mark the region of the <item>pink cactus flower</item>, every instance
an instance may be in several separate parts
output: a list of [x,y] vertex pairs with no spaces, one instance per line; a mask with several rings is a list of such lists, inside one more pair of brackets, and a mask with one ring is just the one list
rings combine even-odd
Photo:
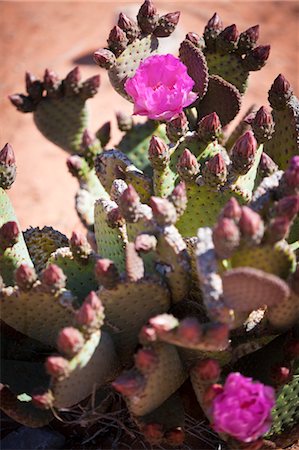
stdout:
[[147,58],[141,63],[134,76],[126,81],[125,86],[125,90],[132,98],[134,102],[134,114],[148,116],[149,119],[170,121],[175,118],[188,106],[196,100],[197,94],[191,91],[194,85],[192,78],[188,75],[186,66],[177,58],[170,54],[165,55],[155,55]]
[[251,378],[245,377],[239,373],[230,373],[226,380],[223,391],[214,398],[212,405],[212,414],[215,431],[225,433],[243,442],[252,442],[268,432],[271,426],[271,411],[275,404],[275,393],[274,389],[259,382],[253,382]]

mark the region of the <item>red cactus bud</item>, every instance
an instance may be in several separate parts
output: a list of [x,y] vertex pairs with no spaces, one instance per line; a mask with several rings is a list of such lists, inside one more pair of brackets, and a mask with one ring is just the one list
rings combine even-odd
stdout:
[[32,395],[32,402],[37,408],[44,409],[49,409],[53,406],[54,398],[53,394],[49,391],[45,391],[42,389],[38,390],[36,390]]
[[180,17],[180,13],[181,12],[177,11],[176,12],[172,12],[162,16],[159,18],[158,25],[155,29],[154,32],[155,36],[160,37],[167,37],[171,35],[175,29],[178,23]]
[[66,77],[64,81],[65,84],[70,86],[71,85],[78,85],[81,79],[81,72],[79,66],[77,66],[69,72]]
[[294,196],[290,196],[282,198],[278,203],[276,207],[277,214],[281,216],[284,216],[291,220],[298,214],[299,210],[299,195],[292,195]]
[[269,226],[268,224],[267,233],[267,242],[272,244],[286,238],[289,234],[290,228],[291,223],[289,218],[281,216],[278,216],[271,220]]
[[262,46],[258,46],[252,50],[252,51],[251,55],[260,63],[266,63],[264,62],[268,59],[270,52],[270,45],[264,45]]
[[181,178],[186,181],[194,179],[198,174],[199,170],[199,164],[197,161],[196,157],[186,148],[179,159],[177,166],[177,169]]
[[118,26],[123,30],[124,30],[128,39],[129,43],[133,42],[138,36],[140,33],[140,31],[136,22],[128,17],[123,13],[120,13],[118,21]]
[[161,441],[163,437],[163,428],[161,424],[155,423],[147,423],[149,424],[145,424],[142,428],[142,432],[147,441],[151,442],[152,443],[157,443]]
[[78,353],[82,348],[84,344],[84,340],[83,336],[80,331],[75,328],[71,327],[66,327],[60,331],[57,341],[57,346],[59,351],[67,356],[71,357]]
[[108,121],[103,124],[101,128],[97,131],[96,136],[100,141],[103,148],[104,147],[105,147],[109,141],[111,136],[111,123]]
[[261,143],[265,142],[270,139],[274,131],[274,122],[272,116],[272,115],[263,105],[258,111],[255,116],[254,120],[252,122],[252,126],[256,139]]
[[93,56],[94,62],[102,68],[103,68],[107,70],[111,69],[116,63],[116,59],[115,55],[109,50],[104,48],[98,50],[94,52]]
[[216,112],[214,112],[202,118],[198,124],[198,128],[197,130],[199,138],[207,142],[215,140],[219,135],[221,131],[221,125],[220,120]]
[[6,143],[5,145],[0,152],[0,165],[8,166],[9,167],[15,165],[16,162],[14,153],[13,148],[9,143]]
[[294,189],[295,191],[298,189],[299,185],[299,156],[293,156],[291,160],[287,169],[284,174],[284,178],[286,183],[288,187]]
[[297,339],[292,339],[288,341],[287,342],[284,348],[284,350],[285,354],[288,359],[294,359],[299,357],[299,340]]
[[51,356],[47,358],[45,365],[46,371],[47,373],[55,378],[63,378],[67,376],[69,372],[69,365],[68,361],[64,358],[59,356]]
[[85,259],[87,259],[91,253],[91,249],[90,245],[87,240],[87,238],[81,233],[73,230],[72,235],[70,241],[70,246],[73,256]]
[[110,289],[115,288],[119,280],[119,276],[118,271],[113,261],[112,261],[108,259],[101,259],[96,262],[95,267],[95,275],[100,284],[102,284],[105,288]]
[[35,76],[29,72],[26,72],[25,77],[25,79],[26,89],[29,95],[33,100],[38,101],[41,99],[43,91],[43,86],[40,80],[37,80]]
[[124,225],[125,224],[125,220],[120,211],[119,207],[116,207],[112,209],[107,213],[107,221],[110,227],[113,228],[120,227]]
[[15,274],[15,280],[20,289],[25,290],[29,290],[32,286],[36,280],[37,278],[34,268],[33,268],[28,265],[24,263],[23,263],[16,269]]
[[113,388],[125,396],[129,397],[137,395],[141,391],[143,390],[145,384],[145,380],[143,376],[137,372],[133,371],[129,371],[121,374],[112,384]]
[[119,130],[125,132],[130,130],[131,128],[132,130],[133,122],[132,117],[129,115],[121,111],[118,111],[116,114],[117,122]]
[[268,98],[271,106],[275,109],[281,110],[285,108],[288,100],[290,99],[293,93],[290,84],[286,78],[281,74],[274,80],[274,81],[270,89]]
[[184,136],[188,130],[188,121],[186,116],[184,112],[182,112],[174,119],[166,123],[166,130],[167,136],[171,142],[177,142],[180,138]]
[[154,236],[146,234],[141,234],[136,237],[135,242],[135,248],[137,252],[142,252],[146,253],[150,251],[155,250],[157,242],[157,240]]
[[176,210],[177,216],[178,217],[180,217],[184,212],[186,208],[188,199],[187,200],[187,195],[185,182],[181,181],[174,189],[168,198],[168,199],[174,206]]
[[98,91],[100,84],[100,75],[96,75],[89,78],[82,83],[81,93],[81,97],[84,99],[92,98]]
[[35,105],[31,98],[26,96],[22,94],[12,94],[14,95],[9,95],[8,97],[12,104],[20,111],[25,113],[27,112],[31,112],[35,110]]
[[141,7],[140,8],[137,16],[137,20],[140,27],[144,33],[149,33],[153,32],[156,27],[158,23],[159,16],[158,16],[156,7],[153,4],[151,0],[145,0]]
[[[240,44],[241,42],[244,47],[244,44],[247,44],[245,48],[247,49],[251,49],[256,42],[258,41],[259,37],[259,25],[256,25],[249,28],[240,34],[239,45],[240,48]],[[251,44],[250,46],[248,45]]]
[[224,217],[235,220],[237,222],[238,222],[241,216],[242,211],[240,206],[236,198],[232,197],[231,197],[229,201],[227,202],[222,211],[221,215]]
[[64,287],[65,287],[66,277],[60,267],[54,264],[49,264],[43,271],[41,277],[42,283],[43,285],[52,289],[60,289]]
[[151,197],[150,201],[150,205],[152,209],[153,214],[156,221],[159,225],[166,225],[173,224],[176,222],[177,218],[176,210],[174,206],[171,202],[166,199],[164,199],[157,197]]
[[121,198],[121,202],[125,203],[131,206],[134,205],[139,204],[140,202],[140,198],[135,189],[132,185],[128,185],[127,189],[122,193]]
[[95,136],[87,129],[85,129],[82,136],[82,147],[84,150],[93,145],[95,140]]
[[204,179],[206,183],[212,185],[216,184],[217,185],[222,184],[226,181],[227,173],[227,168],[224,160],[220,153],[218,153],[209,160],[204,166],[202,174]]
[[220,34],[219,37],[220,37],[224,40],[230,42],[237,42],[239,35],[239,33],[235,24],[232,24],[224,29]]
[[218,361],[217,361],[213,359],[204,359],[196,363],[196,364],[194,369],[202,381],[212,382],[216,382],[218,379],[220,375],[221,371]]
[[83,304],[76,313],[76,320],[79,326],[92,326],[96,324],[96,313],[92,306],[89,303],[85,302]]
[[259,214],[253,211],[251,208],[244,206],[242,208],[242,212],[241,217],[239,223],[240,230],[243,236],[252,237],[257,239],[262,237],[263,233],[263,222]]
[[197,319],[192,317],[190,318],[185,318],[179,325],[177,331],[177,335],[182,342],[187,342],[195,344],[197,344],[200,340],[202,336],[202,330],[200,325]]
[[273,124],[273,120],[272,115],[266,107],[262,106],[257,112],[256,114],[253,122],[256,126],[261,127],[268,125],[272,125]]
[[55,87],[56,85],[60,83],[60,80],[57,74],[53,71],[49,69],[46,69],[44,75],[44,81],[46,89]]
[[156,168],[162,167],[166,165],[169,160],[169,150],[167,144],[160,138],[154,135],[153,135],[150,141],[149,152],[149,160],[150,160],[153,167]]
[[13,245],[15,245],[18,240],[20,231],[19,230],[17,223],[13,221],[10,221],[3,224],[0,229],[0,245],[3,250],[7,248],[13,247]]
[[211,405],[216,396],[222,393],[223,391],[223,386],[219,384],[214,384],[209,386],[208,386],[204,393],[203,394],[202,400],[205,407],[209,408]]
[[252,131],[247,131],[238,139],[233,147],[231,156],[233,168],[238,174],[244,174],[248,172],[248,171],[253,165],[256,152],[257,148],[257,143]]
[[190,41],[191,42],[196,46],[200,46],[201,40],[200,36],[196,33],[194,32],[190,32],[186,35],[185,39]]
[[140,198],[135,189],[132,185],[128,185],[127,189],[124,190],[119,199],[119,208],[122,215],[127,221],[135,223],[139,219],[140,215]]
[[157,339],[157,333],[155,329],[153,327],[149,326],[145,325],[147,326],[143,326],[139,334],[139,340],[142,344],[146,344],[150,342],[155,342]]
[[152,372],[156,368],[159,361],[159,359],[155,351],[149,348],[143,348],[139,350],[138,351],[135,356],[135,364],[138,369],[143,373],[147,373]]
[[292,371],[290,366],[282,365],[278,364],[272,367],[271,368],[271,379],[275,386],[280,386],[284,384],[289,381],[292,375]]
[[178,427],[170,430],[165,433],[165,438],[168,444],[172,445],[173,446],[181,446],[184,442],[185,438],[185,434],[184,430],[180,427]]
[[80,156],[76,155],[69,156],[66,162],[68,169],[71,174],[77,178],[80,177],[80,172],[83,166],[83,160]]
[[124,49],[128,42],[128,40],[125,33],[118,25],[114,26],[110,32],[108,40],[109,46],[113,47],[112,48],[116,46],[118,49],[120,45]]
[[179,322],[178,321],[175,317],[169,314],[161,314],[159,315],[154,317],[149,320],[150,325],[153,327],[156,332],[161,333],[170,331],[178,327]]
[[272,159],[264,152],[263,152],[261,156],[259,167],[261,171],[262,176],[265,177],[269,176],[278,170],[278,167]]
[[219,258],[225,259],[231,256],[234,250],[238,247],[240,239],[240,233],[238,228],[233,220],[229,218],[225,217],[221,217],[218,221],[216,225],[213,230],[213,239],[215,250]]
[[214,40],[217,36],[223,29],[223,24],[221,19],[217,13],[214,13],[214,14],[205,27],[204,32],[204,38],[206,42],[207,45],[210,45],[210,41]]

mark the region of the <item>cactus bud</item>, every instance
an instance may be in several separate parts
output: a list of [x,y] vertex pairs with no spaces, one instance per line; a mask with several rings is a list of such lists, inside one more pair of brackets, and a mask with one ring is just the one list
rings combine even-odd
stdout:
[[128,44],[128,39],[125,32],[118,26],[114,26],[109,35],[107,42],[110,49],[116,56],[117,57],[125,50]]
[[13,149],[11,145],[7,143],[0,152],[0,186],[4,189],[9,189],[15,180],[16,176],[16,170],[15,157]]
[[88,130],[89,129],[85,129],[82,136],[82,141],[81,145],[83,149],[84,150],[89,149],[87,148],[93,145],[95,140],[95,136],[91,134]]
[[74,177],[79,178],[81,177],[81,171],[84,165],[83,158],[77,155],[73,155],[69,157],[68,158],[66,162],[69,171]]
[[99,282],[103,286],[108,289],[113,289],[117,284],[119,280],[119,276],[118,271],[113,261],[112,261],[108,259],[100,259],[96,262],[95,267],[95,274],[96,278]]
[[231,197],[224,207],[221,214],[223,218],[224,217],[229,219],[233,219],[234,221],[238,222],[241,216],[242,211],[240,206],[237,200],[233,197]]
[[140,198],[135,189],[132,185],[128,185],[127,189],[121,194],[119,202],[119,207],[120,211],[124,218],[130,222],[135,222],[139,220],[140,214]]
[[168,225],[173,224],[176,222],[177,218],[176,210],[174,206],[171,202],[166,199],[164,199],[157,197],[151,197],[150,201],[150,205],[152,209],[153,214],[156,221],[159,225]]
[[135,364],[137,368],[141,372],[145,374],[154,371],[158,364],[159,360],[159,359],[156,353],[153,349],[149,348],[143,348],[138,350],[138,351],[135,355]]
[[238,39],[239,37],[239,33],[235,24],[232,25],[227,27],[218,35],[216,44],[219,49],[226,52],[229,51],[233,51],[237,46]]
[[177,217],[180,217],[184,212],[187,206],[187,201],[188,201],[187,197],[186,188],[185,182],[181,181],[174,189],[170,195],[169,194],[168,200],[174,205],[177,215]]
[[120,111],[116,113],[116,115],[118,127],[120,131],[126,132],[132,129],[133,124],[133,120],[131,116],[121,111]]
[[70,96],[78,93],[79,91],[79,84],[81,80],[81,73],[80,68],[77,66],[69,72],[63,82],[63,86],[64,88],[65,94]]
[[124,13],[120,13],[118,21],[118,26],[125,32],[128,39],[128,42],[131,43],[139,36],[140,32],[140,31],[136,22],[128,17]]
[[116,207],[107,212],[107,222],[110,228],[117,228],[121,227],[125,224],[125,220],[120,211],[119,207]]
[[259,214],[253,211],[251,208],[244,206],[242,208],[242,212],[241,217],[239,223],[240,230],[242,234],[242,236],[252,238],[256,243],[261,241],[264,231],[264,225],[262,220]]
[[202,47],[202,41],[201,37],[196,33],[194,32],[189,32],[188,34],[187,32],[185,39],[188,40],[192,43],[197,47],[203,48]]
[[218,115],[214,112],[202,118],[198,124],[197,132],[200,139],[201,140],[205,142],[209,142],[214,140],[218,138],[221,132],[221,124]]
[[111,125],[110,121],[106,122],[105,122],[96,133],[96,137],[99,139],[102,146],[103,147],[105,147],[110,140],[111,136]]
[[153,327],[146,325],[147,326],[143,326],[139,334],[139,339],[140,343],[145,345],[149,343],[150,342],[155,342],[157,339],[157,333],[155,329]]
[[184,442],[185,438],[185,434],[184,430],[180,427],[177,427],[167,431],[164,436],[168,444],[174,446],[181,446]]
[[49,391],[44,391],[44,389],[36,389],[32,395],[32,404],[38,408],[46,410],[52,408],[54,402],[54,398],[53,394]]
[[171,35],[174,31],[178,23],[180,17],[180,13],[181,12],[177,11],[175,12],[169,13],[160,17],[158,23],[158,24],[154,31],[154,35],[158,37],[167,37]]
[[177,165],[177,169],[181,179],[187,181],[195,179],[198,175],[199,171],[199,164],[197,161],[196,157],[186,148],[183,152],[179,160]]
[[241,54],[247,53],[248,51],[253,49],[259,37],[259,25],[256,25],[249,28],[240,34],[238,45],[238,52]]
[[264,152],[263,152],[260,159],[259,168],[261,172],[262,177],[266,177],[271,175],[278,170],[278,167],[272,159]]
[[17,109],[18,110],[25,113],[34,111],[36,108],[31,98],[26,96],[22,94],[12,94],[14,95],[9,95],[8,97],[11,102]]
[[147,441],[154,444],[158,444],[163,438],[163,427],[161,424],[157,423],[148,423],[142,426],[142,432],[144,436]]
[[25,79],[26,89],[30,97],[36,102],[40,101],[42,97],[43,91],[43,85],[41,81],[37,80],[35,76],[28,72],[26,72],[25,77]]
[[193,370],[195,371],[197,375],[202,381],[212,383],[216,383],[220,376],[221,370],[218,361],[213,359],[208,358],[197,362]]
[[244,59],[244,64],[247,70],[252,71],[256,71],[261,69],[265,64],[269,56],[270,52],[270,45],[266,45],[262,46],[258,46],[256,47],[248,53]]
[[187,133],[188,129],[188,121],[186,116],[184,112],[182,112],[174,119],[166,123],[166,132],[167,136],[171,142],[176,142]]
[[299,186],[299,156],[293,156],[290,161],[289,166],[285,172],[283,178],[289,189],[295,192],[298,192]]
[[86,237],[83,234],[73,230],[72,235],[70,241],[70,246],[72,253],[75,257],[79,257],[79,259],[86,259],[91,253],[91,248],[88,242]]
[[152,33],[155,29],[158,24],[159,16],[158,16],[156,7],[153,4],[151,0],[145,0],[141,7],[140,8],[137,16],[137,20],[140,27],[143,32],[147,34]]
[[41,277],[41,279],[43,286],[51,290],[58,290],[65,287],[66,279],[66,277],[63,272],[61,268],[54,264],[49,264],[43,271]]
[[142,391],[145,385],[145,380],[143,376],[137,372],[129,371],[121,374],[112,384],[113,388],[120,393],[127,397],[135,396]]
[[218,257],[222,259],[226,259],[230,257],[234,251],[238,247],[240,240],[240,233],[238,228],[233,219],[225,217],[221,217],[218,221],[216,225],[213,229],[213,241],[216,253]]
[[185,343],[197,344],[200,342],[202,335],[202,330],[200,325],[197,319],[192,317],[188,318],[186,318],[182,320],[179,324],[177,331],[177,336],[182,343],[187,342]]
[[206,390],[204,392],[202,398],[202,402],[205,407],[206,408],[210,408],[215,397],[223,392],[223,386],[219,384],[214,384],[209,386],[208,386]]
[[217,13],[214,13],[214,14],[205,27],[204,32],[204,37],[207,47],[212,49],[214,45],[215,41],[216,38],[223,29],[223,24],[221,19]]
[[93,309],[93,310],[97,312],[97,314],[102,314],[104,313],[104,309],[102,303],[99,298],[95,291],[91,291],[85,299],[84,302],[90,305]]
[[258,111],[255,116],[255,117],[252,122],[252,127],[256,138],[259,143],[263,143],[270,139],[271,139],[272,135],[274,131],[274,122],[272,116],[272,115],[263,105]]
[[46,69],[44,75],[44,86],[46,90],[49,97],[52,98],[56,98],[60,96],[61,94],[61,81],[57,74],[53,71],[48,69]]
[[57,379],[62,379],[66,377],[68,375],[69,371],[69,365],[68,361],[64,358],[59,356],[52,356],[48,357],[45,364],[46,372],[50,375]]
[[146,253],[155,250],[157,244],[157,240],[155,236],[150,235],[146,234],[141,234],[136,237],[135,242],[135,248],[137,252],[142,252]]
[[33,268],[28,265],[24,263],[23,263],[16,269],[15,274],[15,280],[20,289],[24,290],[25,291],[30,290],[32,286],[35,282],[37,278],[34,268]]
[[278,216],[271,220],[267,228],[267,242],[271,244],[273,244],[287,237],[289,233],[291,223],[289,218],[281,216]]
[[4,252],[5,249],[12,247],[17,243],[19,236],[20,231],[19,230],[17,223],[13,221],[10,221],[3,224],[0,229],[0,246]]
[[57,347],[59,351],[68,357],[72,357],[78,353],[82,348],[84,344],[84,340],[83,336],[81,332],[75,328],[71,327],[66,327],[60,331],[57,341]]
[[100,75],[96,75],[89,78],[82,83],[81,93],[80,94],[82,99],[87,100],[85,99],[92,98],[97,93],[100,85]]
[[236,142],[233,147],[231,157],[233,170],[240,175],[246,174],[251,167],[254,163],[255,156],[257,148],[257,143],[252,131],[246,131]]
[[165,167],[169,161],[170,156],[169,151],[169,149],[166,143],[160,138],[154,135],[153,135],[150,141],[149,152],[149,159],[154,169],[158,168],[157,169]]
[[292,375],[292,371],[290,366],[282,365],[278,364],[272,367],[271,368],[271,372],[270,376],[273,383],[276,387],[283,385],[289,381],[291,379]]
[[109,50],[104,48],[98,50],[94,52],[93,57],[94,60],[96,64],[105,69],[108,70],[115,66],[116,62],[116,58],[114,54]]
[[285,108],[288,101],[291,97],[293,93],[290,84],[286,78],[281,74],[274,80],[274,81],[269,91],[268,100],[273,109],[282,110]]
[[285,197],[280,200],[279,201],[276,206],[276,211],[278,215],[287,217],[289,220],[293,220],[295,217],[299,212],[299,195],[292,195],[294,196],[289,196]]
[[227,168],[224,160],[220,153],[218,153],[209,160],[208,160],[203,168],[202,173],[203,178],[206,184],[213,186],[217,186],[225,183],[227,176]]
[[78,324],[79,325],[83,327],[92,327],[97,325],[96,317],[96,313],[92,306],[88,302],[84,302],[80,308],[76,311],[76,320]]

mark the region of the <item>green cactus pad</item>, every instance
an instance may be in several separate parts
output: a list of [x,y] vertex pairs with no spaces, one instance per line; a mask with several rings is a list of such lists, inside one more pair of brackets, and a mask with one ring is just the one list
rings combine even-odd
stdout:
[[68,247],[64,247],[59,249],[51,255],[48,261],[48,264],[56,264],[62,269],[67,278],[66,287],[68,289],[76,296],[80,303],[85,299],[89,292],[97,289],[98,284],[95,278],[94,269],[95,262],[96,260],[95,255],[90,255],[86,260],[84,259],[80,260],[73,257],[72,253]]
[[167,344],[160,344],[155,345],[154,349],[158,357],[158,364],[154,371],[148,374],[146,378],[146,384],[142,392],[128,399],[128,405],[131,413],[137,416],[144,416],[160,406],[167,399],[183,384],[187,376],[175,347]]
[[62,289],[55,293],[50,293],[45,290],[38,280],[30,291],[24,292],[17,287],[13,288],[5,288],[1,290],[0,299],[2,320],[12,327],[24,334],[41,341],[43,343],[55,347],[57,335],[61,328],[72,324],[73,320],[73,313],[67,308],[66,304],[71,304],[72,298],[69,291]]
[[271,245],[262,245],[258,247],[244,247],[239,249],[230,259],[232,268],[244,266],[253,267],[278,276],[284,279],[288,277],[295,267],[296,261],[295,255],[285,241],[280,241],[273,246]]
[[93,333],[89,340],[85,344],[81,351],[69,361],[69,367],[70,371],[67,377],[61,380],[56,380],[52,379],[51,389],[55,399],[54,404],[57,408],[68,407],[73,405],[84,399],[93,392],[95,392],[96,388],[107,382],[112,380],[117,374],[118,370],[118,362],[113,343],[109,335],[98,331]]
[[79,97],[72,96],[55,99],[45,98],[41,100],[33,114],[35,123],[40,132],[48,139],[52,142],[70,153],[79,153],[81,150],[81,146],[83,133],[87,126],[87,117],[88,115],[84,100]]
[[151,186],[151,180],[143,174],[143,172],[135,167],[126,155],[117,150],[107,150],[98,156],[95,164],[97,176],[98,176],[101,182],[109,193],[113,182],[117,177],[117,171],[122,171],[122,175],[127,184],[132,184],[139,195],[142,202],[147,202],[150,198],[152,189]]
[[273,109],[272,113],[275,124],[275,129],[271,139],[265,143],[265,151],[274,161],[278,165],[280,169],[285,170],[288,166],[290,159],[294,156],[299,154],[299,102],[296,96],[292,96],[284,109],[280,110]]
[[138,334],[150,317],[168,311],[170,304],[170,295],[167,288],[156,280],[148,278],[144,278],[136,282],[132,282],[124,280],[112,289],[99,288],[99,296],[104,306],[107,320],[107,330],[113,337],[120,358],[124,361],[129,361],[138,342]]
[[145,172],[146,174],[150,174],[151,170],[149,165],[148,154],[148,150],[151,137],[154,135],[168,142],[165,129],[165,125],[148,119],[144,124],[134,124],[132,128],[128,131],[126,133],[116,147],[128,156],[128,157],[137,168]]
[[241,96],[236,87],[217,75],[213,75],[209,77],[208,91],[199,103],[197,107],[198,115],[200,119],[209,114],[216,111],[221,123],[223,127],[233,120],[240,110],[241,104]]
[[155,36],[149,35],[141,39],[137,39],[129,45],[116,60],[116,64],[108,71],[110,81],[115,90],[122,96],[128,100],[132,101],[130,97],[126,92],[124,88],[124,85],[127,79],[133,77],[137,69],[142,61],[156,52],[158,45],[158,40]]
[[198,93],[198,99],[200,99],[206,94],[208,87],[208,69],[206,61],[204,56],[200,49],[194,45],[191,41],[185,39],[180,45],[179,54],[181,61],[186,65],[188,72],[189,76],[194,80],[195,84],[193,90]]
[[59,248],[64,247],[68,245],[68,238],[63,234],[56,230],[51,227],[44,226],[41,230],[39,227],[27,229],[24,233],[24,238],[31,258],[34,264],[35,269],[39,274],[46,266],[46,264],[51,254]]
[[[12,247],[5,250],[3,254],[0,255],[0,273],[3,280],[6,285],[14,285],[14,277],[13,277],[15,269],[23,263],[28,264],[31,268],[33,265],[24,240],[23,234],[20,232],[18,238],[18,242]],[[5,222],[13,221],[17,223],[20,231],[20,228],[13,208],[9,199],[9,198],[4,190],[0,187],[0,209],[1,213],[0,218],[0,228]]]
[[29,427],[34,428],[38,428],[46,425],[54,418],[51,411],[47,411],[36,408],[32,403],[30,397],[22,398],[24,397],[18,396],[18,397],[13,394],[8,387],[2,385],[0,393],[0,409],[4,412],[10,417],[17,422]]
[[113,228],[110,227],[107,221],[107,213],[117,206],[117,203],[100,198],[95,204],[95,233],[97,245],[97,252],[104,258],[112,259],[120,272],[124,270],[125,264],[125,255],[124,251],[126,240],[127,242],[125,225],[119,227]]

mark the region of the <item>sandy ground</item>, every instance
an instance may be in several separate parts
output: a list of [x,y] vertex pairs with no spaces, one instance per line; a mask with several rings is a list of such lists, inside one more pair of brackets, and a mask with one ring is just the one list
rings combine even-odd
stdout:
[[[0,142],[1,148],[7,141],[12,144],[16,153],[18,168],[17,182],[10,191],[10,195],[20,220],[22,227],[50,225],[68,234],[74,229],[80,228],[80,224],[73,207],[76,182],[67,171],[65,165],[66,153],[46,140],[36,129],[30,114],[21,114],[13,108],[7,98],[8,94],[24,91],[24,74],[27,69],[38,76],[42,76],[44,69],[50,67],[63,76],[78,63],[85,78],[100,72],[102,82],[99,94],[89,102],[91,114],[90,128],[95,131],[104,121],[112,120],[115,134],[112,143],[117,141],[119,135],[116,130],[115,115],[116,110],[131,111],[132,106],[114,92],[110,86],[106,72],[94,65],[91,56],[94,50],[105,45],[108,34],[115,22],[120,10],[131,12],[138,8],[138,4],[130,2],[1,2],[0,6],[0,24],[1,54],[0,75],[1,99]],[[235,22],[241,31],[257,23],[261,24],[260,43],[264,44],[271,43],[272,48],[269,62],[262,71],[251,75],[249,90],[244,104],[244,108],[253,103],[260,105],[267,104],[267,92],[273,80],[280,73],[284,73],[298,93],[298,72],[299,2],[239,1],[204,2],[194,1],[168,2],[156,0],[160,11],[166,12],[180,10],[182,14],[176,37],[168,46],[167,51],[176,52],[180,41],[189,30],[201,33],[207,20],[217,11],[223,19],[225,26]]]

